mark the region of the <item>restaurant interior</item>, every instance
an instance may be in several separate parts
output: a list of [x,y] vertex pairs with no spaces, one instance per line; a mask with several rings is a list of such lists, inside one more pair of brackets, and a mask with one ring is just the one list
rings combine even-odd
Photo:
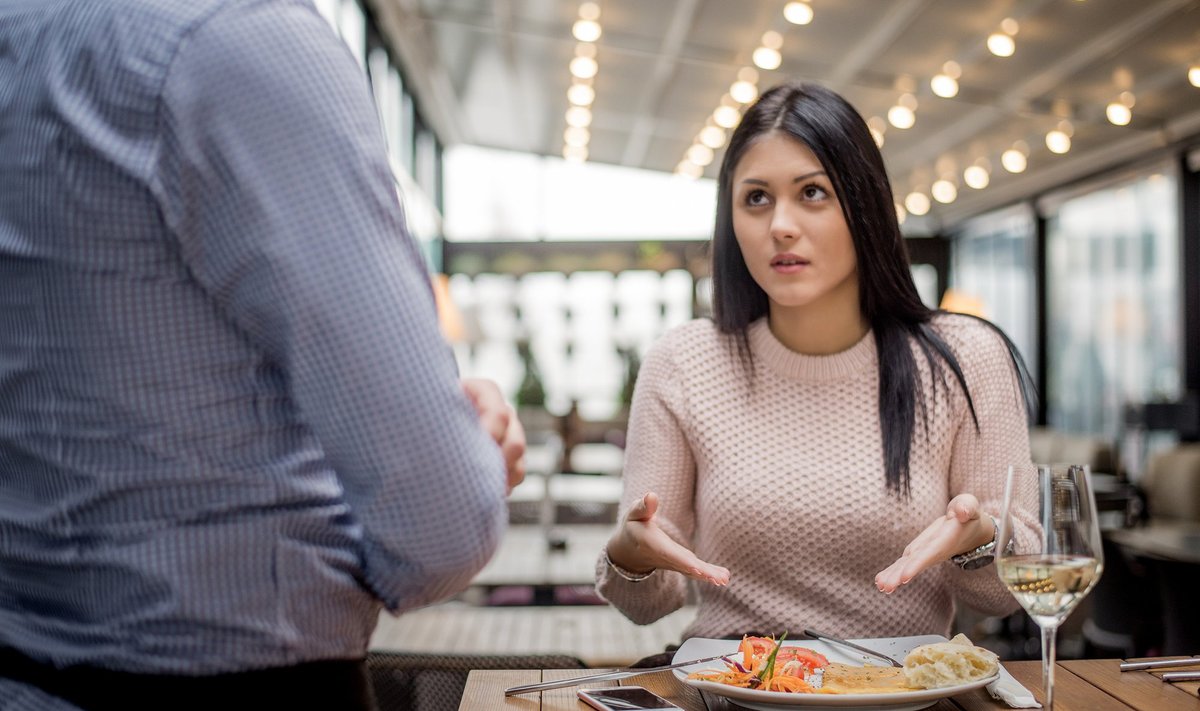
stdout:
[[[1059,631],[1059,659],[1123,658],[1191,654],[1200,646],[1200,332],[1200,3],[1193,0],[498,0],[316,0],[318,8],[358,60],[374,94],[409,226],[428,258],[443,328],[464,375],[493,378],[516,408],[529,435],[528,478],[511,494],[509,531],[496,557],[457,598],[380,622],[371,645],[381,696],[402,699],[395,708],[457,709],[470,669],[621,667],[678,643],[694,608],[639,627],[597,597],[592,585],[597,555],[616,523],[628,406],[642,355],[667,329],[712,314],[709,249],[721,152],[746,106],[773,84],[794,79],[821,83],[843,93],[865,118],[886,162],[917,286],[926,305],[985,316],[1005,330],[1029,365],[1040,395],[1030,433],[1033,461],[1089,464],[1103,531],[1105,566],[1100,582]],[[1024,612],[993,619],[962,609],[955,628],[1007,660],[1039,659],[1038,629]]]

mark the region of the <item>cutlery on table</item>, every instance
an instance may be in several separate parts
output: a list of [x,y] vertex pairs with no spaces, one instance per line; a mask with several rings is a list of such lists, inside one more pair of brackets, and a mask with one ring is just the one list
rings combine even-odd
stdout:
[[713,661],[727,657],[728,653],[709,657],[649,668],[630,668],[547,682],[542,682],[511,687],[505,690],[504,695],[509,696],[551,689],[567,687],[595,681],[621,679],[639,675],[659,672]]
[[803,634],[811,638],[825,642],[844,646],[858,651],[886,662],[895,667],[903,667],[902,663],[889,656],[854,643],[835,637],[830,636],[810,629],[804,629]]
[[1168,672],[1163,674],[1162,679],[1165,682],[1171,683],[1189,681],[1200,681],[1200,671],[1181,671],[1179,672]]
[[1121,672],[1130,671],[1135,671],[1183,666],[1187,666],[1200,665],[1200,656],[1187,659],[1161,660],[1142,662],[1122,662],[1119,666]]

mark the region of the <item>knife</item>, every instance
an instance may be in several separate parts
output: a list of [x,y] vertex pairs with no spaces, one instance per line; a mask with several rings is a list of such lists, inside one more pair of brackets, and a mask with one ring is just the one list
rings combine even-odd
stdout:
[[1162,660],[1143,662],[1122,662],[1119,666],[1121,672],[1130,671],[1157,669],[1184,666],[1200,665],[1200,656],[1186,659]]
[[663,666],[644,668],[631,668],[554,681],[515,686],[505,690],[504,695],[509,696],[544,690],[567,687],[594,681],[613,680],[674,669],[717,660],[737,652],[727,653],[704,658],[681,662]]

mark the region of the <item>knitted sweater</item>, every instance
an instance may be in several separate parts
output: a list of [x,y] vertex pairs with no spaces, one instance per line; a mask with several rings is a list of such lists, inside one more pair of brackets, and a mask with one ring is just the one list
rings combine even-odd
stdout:
[[[1024,510],[1014,526],[1019,541],[1030,537],[1034,496],[1025,410],[1011,359],[1000,337],[983,323],[963,316],[937,315],[932,324],[956,354],[972,396],[980,427],[977,433],[964,394],[950,370],[934,388],[924,355],[912,344],[929,411],[928,433],[918,408],[910,461],[911,498],[897,496],[886,489],[878,394],[878,360],[873,332],[842,353],[825,356],[800,355],[777,341],[763,318],[750,325],[748,332],[754,366],[752,376],[743,368],[732,337],[721,334],[712,322],[700,319],[671,330],[650,350],[640,370],[629,423],[621,513],[650,490],[661,497],[656,519],[666,532],[707,561],[730,569],[729,585],[696,584],[698,614],[684,636],[718,637],[751,631],[776,634],[811,627],[849,638],[949,633],[957,598],[987,614],[1006,614],[1018,607],[991,566],[966,572],[949,563],[935,565],[888,596],[874,588],[874,575],[892,563],[915,536],[945,511],[949,500],[959,493],[975,494],[985,512],[999,517],[1009,464],[1029,468],[1029,485],[1019,488]],[[601,560],[597,564],[597,591],[635,623],[647,624],[679,608],[688,600],[688,578],[662,569],[638,583],[622,579]]]

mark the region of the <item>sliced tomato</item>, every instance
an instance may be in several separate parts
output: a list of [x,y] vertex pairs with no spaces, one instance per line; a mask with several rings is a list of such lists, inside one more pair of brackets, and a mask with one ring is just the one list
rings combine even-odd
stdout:
[[775,640],[764,637],[744,637],[743,644],[748,643],[752,646],[755,656],[769,654],[774,648],[776,644]]
[[780,649],[777,658],[777,664],[782,664],[792,660],[797,661],[803,666],[810,670],[826,667],[829,663],[828,659],[823,655],[813,650],[804,647],[794,646],[785,646]]

